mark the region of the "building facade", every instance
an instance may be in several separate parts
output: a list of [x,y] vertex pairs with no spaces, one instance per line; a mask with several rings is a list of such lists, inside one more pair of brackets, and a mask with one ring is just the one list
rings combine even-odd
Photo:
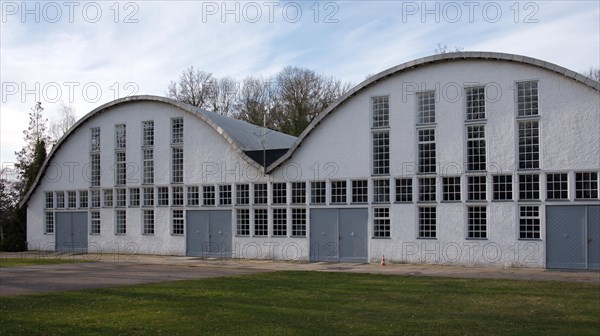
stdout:
[[81,119],[50,154],[36,184],[28,194],[28,245],[33,249],[68,251],[148,253],[214,257],[325,261],[376,262],[384,255],[391,262],[530,267],[600,269],[600,205],[598,182],[600,167],[600,83],[553,64],[522,56],[493,53],[461,52],[432,56],[402,64],[365,80],[320,114],[297,139],[162,98],[149,96],[130,97],[106,104]]

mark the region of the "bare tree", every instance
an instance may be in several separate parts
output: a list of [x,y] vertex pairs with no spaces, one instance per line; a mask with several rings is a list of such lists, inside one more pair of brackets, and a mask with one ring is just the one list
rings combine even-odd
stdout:
[[238,84],[235,79],[228,77],[222,78],[214,78],[210,81],[209,86],[208,109],[216,113],[227,116],[232,115],[238,92]]
[[600,83],[600,67],[597,67],[591,66],[588,70],[580,72],[584,75],[596,81],[599,81]]
[[260,126],[264,125],[269,128],[274,128],[273,118],[269,118],[268,114],[274,107],[274,98],[270,89],[270,81],[262,78],[248,77],[243,81],[242,87],[237,98],[235,118]]
[[196,69],[192,66],[191,66],[182,72],[178,82],[171,81],[166,92],[168,97],[188,104],[202,108],[208,108],[211,91],[210,84],[212,80],[212,74]]
[[447,45],[447,44],[442,45],[441,43],[438,43],[436,48],[434,50],[435,54],[443,54],[451,52],[460,52],[464,50],[464,48],[455,46],[453,49],[449,48]]
[[56,144],[61,137],[76,123],[77,119],[74,107],[70,105],[66,105],[62,100],[59,109],[59,114],[57,118],[52,120],[50,127],[50,141],[52,145]]

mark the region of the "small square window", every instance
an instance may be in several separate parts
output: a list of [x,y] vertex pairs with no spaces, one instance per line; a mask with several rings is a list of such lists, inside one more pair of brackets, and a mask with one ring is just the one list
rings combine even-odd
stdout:
[[258,183],[254,184],[254,204],[267,204],[268,197],[268,193],[267,184],[265,183]]
[[576,175],[575,191],[576,195],[576,199],[598,199],[598,172],[578,172],[574,175]]
[[219,205],[231,205],[232,203],[232,186],[230,185],[219,185]]
[[304,182],[292,182],[291,184],[292,192],[292,196],[291,203],[294,204],[305,204],[306,202],[306,183]]
[[203,186],[203,205],[206,206],[214,206],[215,204],[216,199],[215,190],[215,186],[211,185],[207,185]]
[[356,180],[352,181],[352,203],[357,203],[355,204],[364,203],[368,203],[368,180]]
[[436,202],[436,178],[432,177],[425,178],[418,178],[419,184],[419,202]]
[[390,183],[389,179],[373,179],[373,203],[390,203]]
[[272,200],[273,204],[286,204],[287,202],[287,191],[286,193],[287,184],[285,183],[273,183],[272,186]]
[[199,206],[199,187],[197,186],[187,186],[187,205],[190,206]]
[[323,181],[317,181],[315,182],[311,182],[311,204],[325,204],[326,202],[326,183]]
[[347,187],[346,181],[332,181],[331,184],[331,203],[337,204],[346,203],[346,185]]
[[250,185],[248,184],[237,184],[236,187],[236,204],[239,205],[249,205],[250,203]]
[[540,190],[539,181],[539,174],[520,174],[519,177],[519,200],[540,200],[539,188]]
[[568,173],[549,173],[546,175],[547,189],[547,193],[546,198],[549,200],[568,200]]
[[460,177],[442,177],[443,191],[443,201],[461,201],[461,184]]
[[468,201],[486,201],[487,188],[487,180],[486,176],[468,176]]
[[512,195],[512,175],[493,175],[493,200],[512,200],[513,196]]
[[519,217],[519,222],[520,226],[519,231],[519,235],[520,239],[540,239],[540,221],[539,206],[520,206]]
[[412,192],[412,178],[399,178],[395,180],[396,188],[396,202],[411,202],[413,201]]

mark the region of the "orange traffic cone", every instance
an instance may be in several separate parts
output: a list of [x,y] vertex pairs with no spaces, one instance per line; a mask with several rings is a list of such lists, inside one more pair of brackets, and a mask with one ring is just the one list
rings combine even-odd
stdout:
[[385,262],[385,257],[382,253],[381,264],[380,262],[381,266],[385,266],[386,265]]

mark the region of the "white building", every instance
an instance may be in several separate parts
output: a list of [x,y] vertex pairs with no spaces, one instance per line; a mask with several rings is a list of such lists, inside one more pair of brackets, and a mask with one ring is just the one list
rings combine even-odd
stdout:
[[159,97],[147,96],[128,97],[103,105],[82,118],[49,155],[37,182],[27,196],[29,249],[69,251],[144,253],[218,257],[283,259],[292,260],[375,262],[383,256],[394,262],[593,269],[600,269],[600,204],[598,182],[600,167],[600,83],[565,68],[529,57],[485,52],[458,52],[423,58],[394,67],[365,80],[320,114],[298,139]]

